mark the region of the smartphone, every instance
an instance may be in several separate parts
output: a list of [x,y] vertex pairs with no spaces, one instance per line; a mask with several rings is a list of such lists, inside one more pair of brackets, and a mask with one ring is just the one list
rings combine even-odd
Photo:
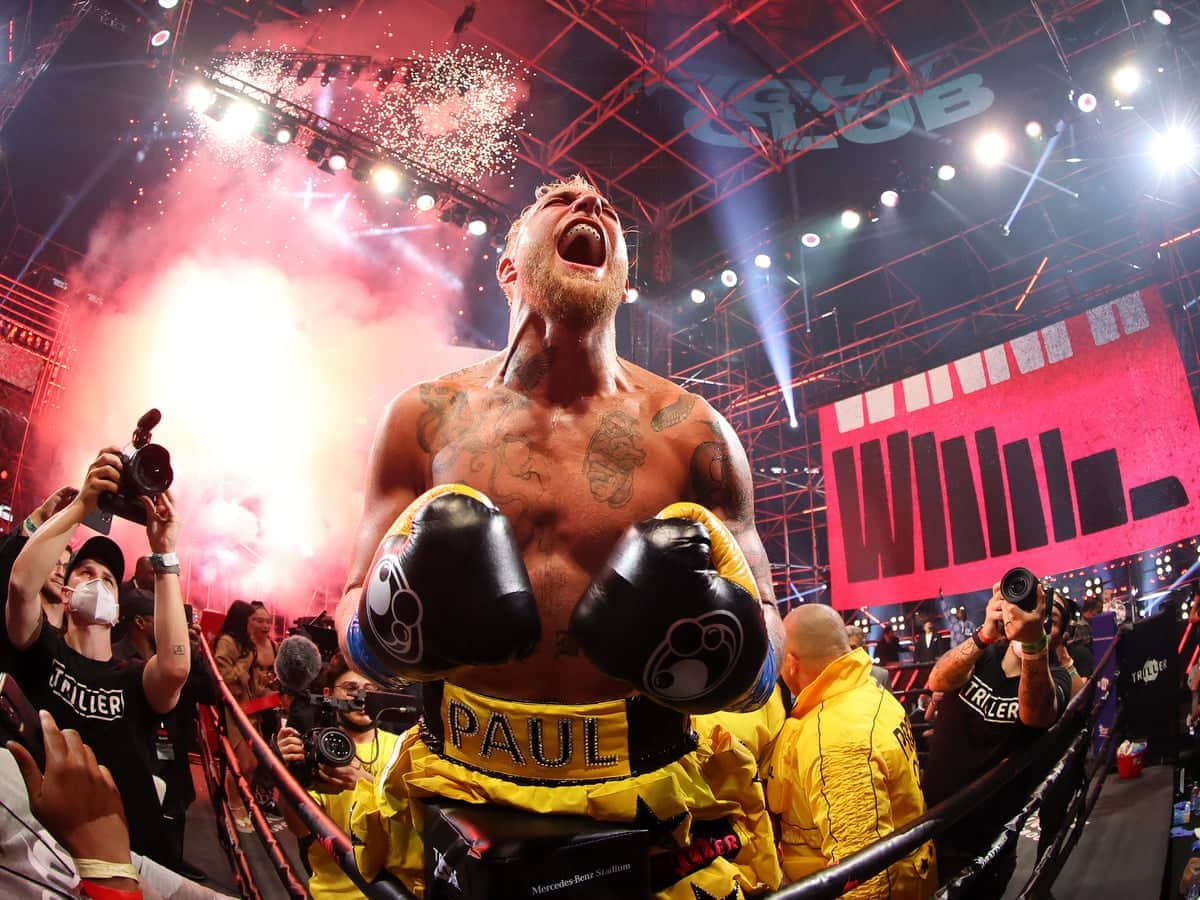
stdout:
[[196,624],[193,607],[189,604],[184,604],[185,617],[188,625],[191,626]]
[[39,769],[44,770],[45,764],[45,754],[43,738],[40,722],[37,712],[29,702],[14,678],[9,673],[0,673],[0,741],[14,740],[29,750]]

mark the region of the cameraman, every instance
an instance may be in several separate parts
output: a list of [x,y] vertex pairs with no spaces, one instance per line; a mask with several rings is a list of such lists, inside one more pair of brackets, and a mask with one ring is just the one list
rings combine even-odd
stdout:
[[[1070,694],[1070,678],[1062,668],[1050,666],[1050,648],[1046,625],[1046,594],[1038,584],[1035,608],[1028,612],[1005,600],[997,582],[985,612],[984,624],[968,639],[941,657],[929,674],[927,689],[945,694],[938,704],[937,722],[931,736],[924,792],[930,806],[940,803],[1037,738],[1063,712]],[[1027,772],[949,830],[937,843],[938,864],[944,880],[954,877],[962,867],[987,850],[1006,822],[1019,811],[1031,787]],[[994,858],[971,884],[971,898],[1001,898],[1016,863],[1016,842],[1011,840],[1004,852]]]
[[[393,755],[400,736],[377,728],[367,712],[357,710],[337,712],[338,724],[351,736],[356,746],[356,759],[349,765],[339,768],[320,765],[320,779],[309,788],[310,795],[335,824],[345,832],[350,833],[350,817],[356,802],[373,802],[373,786],[376,778]],[[308,887],[314,900],[361,896],[360,891],[325,850],[314,846],[308,831],[286,803],[282,808],[291,829],[305,850],[312,875]],[[349,668],[341,655],[337,653],[326,666],[323,695],[338,701],[357,701],[360,706],[366,694],[379,690],[379,686]],[[292,767],[304,763],[307,756],[303,736],[294,728],[285,726],[277,733],[276,744],[281,758]]]
[[144,665],[123,667],[113,658],[110,632],[118,617],[117,596],[125,562],[119,546],[108,538],[96,536],[86,541],[72,557],[64,575],[68,625],[65,635],[46,625],[39,594],[79,524],[99,506],[101,495],[118,491],[123,463],[118,449],[105,448],[91,465],[79,494],[35,531],[14,562],[8,588],[6,630],[15,652],[13,668],[34,707],[47,709],[64,728],[75,728],[94,751],[99,763],[108,767],[123,800],[134,851],[161,860],[168,858],[162,809],[152,780],[151,737],[157,720],[174,708],[189,672],[190,648],[174,550],[179,526],[170,492],[141,500],[147,512],[146,534],[155,565],[154,632],[157,651]]

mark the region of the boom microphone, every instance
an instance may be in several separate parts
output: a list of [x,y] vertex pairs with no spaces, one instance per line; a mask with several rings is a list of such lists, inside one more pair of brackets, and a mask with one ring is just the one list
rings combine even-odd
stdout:
[[275,671],[283,690],[292,694],[302,694],[308,691],[322,670],[322,660],[316,644],[308,638],[301,635],[293,635],[283,639],[278,648],[274,665]]
[[160,423],[162,416],[161,412],[156,408],[152,408],[145,413],[138,421],[136,427],[140,431],[150,431]]

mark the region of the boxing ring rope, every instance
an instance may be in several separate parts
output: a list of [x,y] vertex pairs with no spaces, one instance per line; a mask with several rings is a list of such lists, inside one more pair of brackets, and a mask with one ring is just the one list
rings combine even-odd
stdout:
[[[773,900],[812,900],[838,897],[855,885],[865,882],[939,835],[998,792],[1044,756],[1085,719],[1089,727],[1080,729],[1064,752],[1058,755],[1059,763],[1033,793],[1031,800],[1005,828],[992,849],[1003,847],[1009,838],[1012,822],[1023,822],[1041,802],[1046,791],[1067,771],[1066,759],[1080,744],[1085,747],[1096,705],[1093,701],[1101,675],[1120,642],[1119,633],[1100,660],[1083,688],[1068,704],[1059,720],[1040,738],[903,828],[857,852],[843,861],[770,895]],[[1052,851],[1069,851],[1075,843],[1064,844],[1061,833],[1042,858],[1026,889],[1030,889],[1040,873],[1043,880],[1056,875],[1067,853],[1061,852],[1052,860]],[[1105,775],[1115,749],[1117,730],[1114,726],[1097,761],[1098,771]],[[1083,808],[1085,820],[1098,796],[1103,777],[1087,795],[1090,802],[1081,808],[1078,796],[1069,808],[1076,817]],[[968,883],[988,853],[969,864],[961,881]],[[1073,823],[1073,831],[1082,830],[1082,819]],[[956,877],[949,883],[956,886],[960,879]],[[945,887],[936,896],[947,896]],[[1012,835],[1020,832],[1018,824]]]
[[[207,739],[202,735],[198,744],[202,767],[217,822],[218,837],[229,858],[232,870],[242,896],[254,900],[261,900],[261,895],[254,882],[249,862],[241,848],[239,835],[225,796],[225,771],[234,771],[236,779],[242,778],[235,761],[228,766],[229,756],[222,760],[214,756]],[[223,737],[215,709],[200,706],[201,723],[206,719],[216,735]]]
[[[221,677],[207,640],[202,635],[199,644],[210,674],[218,688],[220,706],[229,711],[262,768],[278,785],[282,798],[296,813],[324,849],[367,897],[380,900],[414,900],[411,894],[392,876],[386,872],[373,882],[366,882],[358,871],[350,839],[312,800],[251,722]],[[305,899],[308,895],[254,800],[253,794],[237,767],[237,762],[225,732],[225,719],[214,709],[209,712],[215,719],[224,764],[235,774],[235,783],[284,887],[294,897]],[[226,803],[217,804],[237,876],[251,896],[258,897]],[[223,776],[213,794],[214,800],[224,800]],[[211,755],[206,743],[202,741],[202,753]]]
[[[831,867],[770,895],[775,900],[832,898],[869,879],[950,828],[1032,766],[1053,753],[1054,764],[1017,815],[1010,820],[987,851],[969,864],[937,893],[940,898],[969,884],[991,857],[1017,838],[1025,821],[1040,808],[1048,792],[1073,768],[1088,747],[1093,717],[1112,685],[1097,699],[1101,674],[1121,641],[1118,634],[1081,690],[1068,704],[1059,720],[1039,739],[905,827]],[[313,802],[251,722],[219,675],[207,640],[201,639],[201,651],[218,687],[220,704],[229,711],[265,772],[276,781],[284,799],[343,870],[368,897],[413,900],[412,895],[387,872],[373,883],[366,883],[358,872],[350,839]],[[219,737],[220,752],[215,758],[207,742],[201,741],[201,752],[225,845],[244,896],[260,898],[225,799],[224,776],[227,767],[284,888],[296,899],[308,896],[262,814],[240,770],[226,734],[224,717],[214,708],[204,710]],[[1066,815],[1023,890],[1021,897],[1043,896],[1076,843],[1098,796],[1116,752],[1120,710],[1116,721],[1081,788],[1073,791]],[[1069,735],[1070,739],[1062,752],[1053,750]]]

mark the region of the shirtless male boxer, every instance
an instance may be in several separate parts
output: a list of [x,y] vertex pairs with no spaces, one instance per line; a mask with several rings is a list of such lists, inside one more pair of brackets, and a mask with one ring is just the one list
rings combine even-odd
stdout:
[[654,892],[662,898],[740,897],[777,887],[780,873],[753,756],[722,727],[691,728],[691,714],[761,707],[774,688],[783,635],[763,547],[753,522],[753,493],[746,455],[731,427],[704,400],[616,356],[614,318],[627,289],[628,251],[617,214],[595,188],[579,177],[543,187],[512,228],[496,274],[511,306],[508,347],[485,362],[405,391],[391,402],[378,431],[369,466],[365,510],[337,623],[345,658],[364,675],[385,683],[397,677],[425,681],[426,715],[420,734],[411,731],[354,822],[363,873],[372,878],[384,864],[418,892],[423,890],[420,798],[435,797],[643,824],[655,834]]

